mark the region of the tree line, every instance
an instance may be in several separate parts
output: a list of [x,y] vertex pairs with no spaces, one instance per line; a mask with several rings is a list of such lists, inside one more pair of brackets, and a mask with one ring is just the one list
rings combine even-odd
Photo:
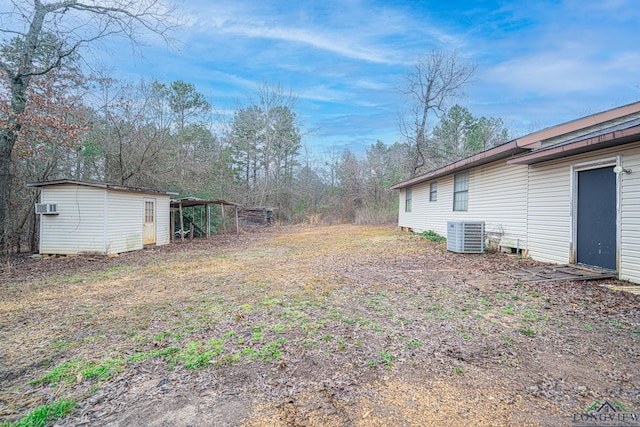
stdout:
[[[398,196],[388,188],[394,183],[506,140],[509,134],[500,119],[475,117],[463,105],[446,106],[461,93],[474,68],[459,62],[454,54],[433,53],[406,76],[407,91],[414,108],[399,125],[403,140],[390,143],[377,141],[358,154],[338,146],[318,155],[304,145],[305,127],[296,111],[295,96],[278,85],[263,84],[230,115],[217,117],[210,100],[190,82],[148,80],[121,82],[102,74],[84,75],[80,47],[106,34],[120,33],[133,38],[130,28],[144,28],[163,35],[169,27],[168,14],[148,15],[149,8],[138,10],[127,0],[113,2],[113,9],[88,5],[72,0],[46,4],[35,0],[33,14],[19,14],[23,27],[9,31],[0,48],[0,181],[0,247],[3,252],[37,250],[37,219],[32,208],[38,199],[37,190],[25,187],[26,182],[66,179],[103,182],[177,192],[181,196],[224,199],[248,206],[269,206],[275,208],[275,220],[281,222],[335,223],[339,222],[382,223],[396,220]],[[87,32],[91,25],[61,25],[67,19],[71,20],[75,11],[78,17],[92,16],[93,33]]]

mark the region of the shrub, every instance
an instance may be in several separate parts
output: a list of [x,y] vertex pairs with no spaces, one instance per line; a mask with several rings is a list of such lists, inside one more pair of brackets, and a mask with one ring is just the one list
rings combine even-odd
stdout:
[[445,242],[446,238],[445,237],[440,235],[434,231],[433,230],[429,230],[422,233],[421,234],[422,237],[430,241],[435,242]]

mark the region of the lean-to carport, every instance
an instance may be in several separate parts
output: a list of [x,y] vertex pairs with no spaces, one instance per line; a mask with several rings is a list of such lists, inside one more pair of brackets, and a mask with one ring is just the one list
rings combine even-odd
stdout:
[[[227,232],[225,219],[228,211],[225,211],[225,207],[232,208],[235,221],[236,234],[239,234],[238,208],[242,205],[232,202],[226,201],[221,199],[209,200],[205,200],[197,198],[172,199],[170,203],[171,209],[171,238],[173,242],[178,237],[183,241],[186,234],[192,239],[196,230],[202,234],[209,238],[211,234],[211,205],[219,205],[222,218],[222,226],[225,233]],[[179,217],[180,229],[175,231],[175,214],[178,213]],[[196,217],[196,207],[201,207],[199,214],[199,222]],[[191,217],[185,214],[191,207]],[[188,223],[188,229],[185,229],[186,223]]]

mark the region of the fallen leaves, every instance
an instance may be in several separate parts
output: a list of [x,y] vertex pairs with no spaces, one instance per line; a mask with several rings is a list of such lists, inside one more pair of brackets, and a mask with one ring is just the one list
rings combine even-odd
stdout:
[[[468,255],[448,253],[443,245],[385,227],[330,226],[326,227],[284,227],[253,235],[213,238],[107,258],[14,259],[0,273],[0,341],[3,345],[0,379],[7,389],[0,392],[0,420],[12,420],[53,396],[79,397],[78,410],[68,422],[151,424],[155,421],[152,402],[160,401],[162,416],[157,423],[206,425],[212,418],[231,425],[503,425],[536,425],[541,410],[548,418],[539,424],[561,424],[564,416],[589,404],[593,396],[623,400],[630,408],[640,408],[638,379],[624,374],[639,371],[640,325],[639,296],[608,290],[596,282],[579,282],[519,284],[498,272],[538,263],[498,254]],[[63,387],[28,383],[71,360],[121,361],[119,372],[101,379],[78,373]]]

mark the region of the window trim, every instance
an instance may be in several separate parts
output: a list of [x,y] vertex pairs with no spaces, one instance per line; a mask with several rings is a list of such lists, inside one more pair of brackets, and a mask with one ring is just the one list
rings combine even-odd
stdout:
[[[469,171],[462,171],[454,175],[454,182],[453,205],[453,211],[468,211],[469,183]],[[457,200],[457,196],[460,196],[459,200]]]
[[412,204],[412,186],[408,186],[405,190],[405,212],[409,213],[411,212]]
[[435,182],[430,183],[430,187],[429,200],[431,202],[437,202],[437,181]]

